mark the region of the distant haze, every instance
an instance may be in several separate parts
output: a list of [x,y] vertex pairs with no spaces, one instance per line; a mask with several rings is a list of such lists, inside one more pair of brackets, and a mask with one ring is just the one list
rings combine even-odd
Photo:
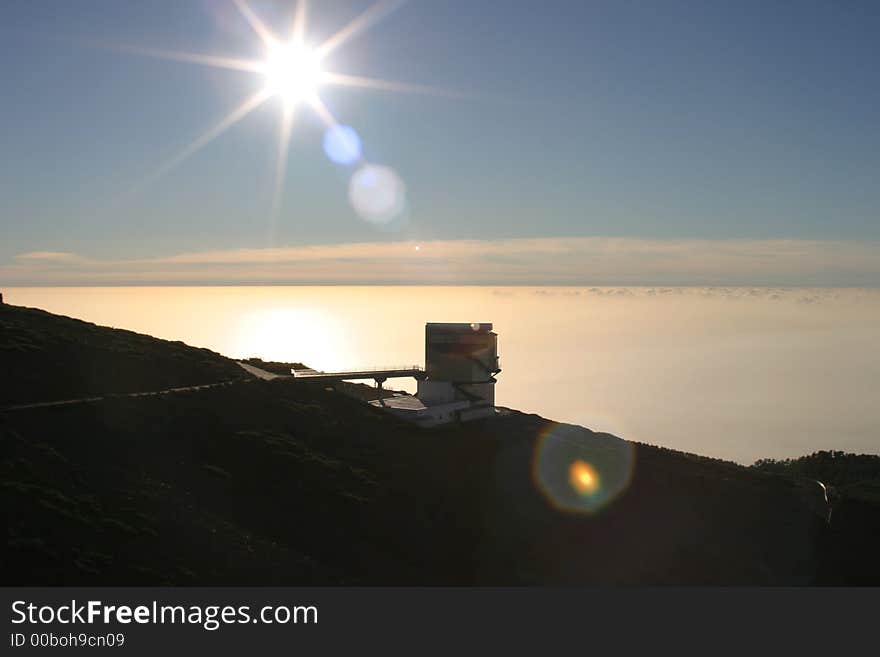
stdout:
[[[425,321],[495,322],[502,368],[496,394],[499,404],[617,434],[624,438],[747,463],[762,457],[789,457],[824,449],[880,453],[880,407],[877,403],[877,383],[880,379],[880,291],[866,289],[714,287],[358,287],[11,288],[4,291],[6,301],[207,347],[230,356],[304,362],[319,369],[423,362]],[[410,381],[389,381],[390,385],[413,390]]]
[[880,286],[880,241],[745,240],[651,239],[598,237],[546,237],[513,239],[368,242],[296,247],[248,248],[195,252],[140,259],[97,258],[69,252],[35,251],[18,254],[6,265],[0,263],[0,280],[16,285],[116,285],[357,284],[447,285],[451,284],[552,285],[566,284],[669,285],[755,285]]

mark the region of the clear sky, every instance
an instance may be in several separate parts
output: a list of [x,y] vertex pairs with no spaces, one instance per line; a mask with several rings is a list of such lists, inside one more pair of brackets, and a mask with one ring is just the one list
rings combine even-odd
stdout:
[[[416,253],[425,260],[445,248],[444,262],[462,262],[452,277],[439,275],[436,266],[412,277],[419,282],[620,282],[880,285],[880,46],[880,4],[873,2],[702,2],[410,0],[393,9],[330,54],[323,66],[344,73],[441,88],[452,94],[408,93],[330,86],[319,88],[320,97],[338,121],[358,131],[366,160],[393,168],[406,186],[406,208],[390,225],[378,227],[351,208],[348,185],[356,167],[331,163],[322,147],[323,123],[306,107],[296,108],[279,212],[272,211],[281,101],[273,98],[193,155],[156,177],[164,163],[264,84],[263,75],[135,54],[137,48],[263,59],[263,46],[232,0],[121,2],[114,0],[4,2],[0,27],[0,199],[0,283],[127,282],[404,282]],[[374,4],[367,0],[308,3],[306,41],[317,45]],[[390,261],[407,251],[407,264],[332,275],[334,263],[355,261],[347,250],[360,245]],[[290,25],[294,0],[250,0],[250,8],[271,27],[283,32]],[[168,275],[168,259],[194,260],[209,252],[211,268]],[[304,250],[328,265],[313,276],[300,276]],[[717,251],[734,252],[729,268],[715,271],[704,265]],[[288,267],[254,278],[252,264],[268,261]],[[798,261],[779,274],[774,255],[780,248]],[[548,272],[562,250],[573,264],[571,270]],[[598,251],[616,255],[596,270],[585,265]]]

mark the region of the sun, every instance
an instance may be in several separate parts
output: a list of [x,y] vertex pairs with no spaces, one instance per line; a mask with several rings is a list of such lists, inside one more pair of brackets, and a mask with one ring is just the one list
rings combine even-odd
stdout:
[[284,43],[277,43],[269,46],[263,69],[266,84],[265,89],[267,93],[282,98],[285,103],[291,105],[316,98],[322,75],[320,58],[317,52],[295,41]]
[[[280,126],[272,198],[271,222],[277,217],[281,205],[290,139],[295,118],[302,105],[313,111],[332,134],[330,144],[335,153],[335,161],[359,165],[360,180],[375,186],[374,178],[391,185],[391,189],[400,189],[394,173],[386,167],[371,167],[363,156],[357,136],[350,127],[339,124],[329,107],[321,99],[319,93],[323,86],[359,88],[390,92],[458,96],[444,89],[342,73],[323,68],[325,58],[402,4],[404,0],[378,0],[327,39],[312,48],[306,29],[306,14],[307,0],[295,0],[291,29],[284,34],[277,33],[266,25],[245,0],[231,0],[238,11],[250,26],[264,48],[265,56],[261,61],[223,55],[122,47],[123,52],[254,74],[263,77],[263,85],[200,135],[159,166],[148,179],[155,180],[204,147],[272,98],[281,98]],[[367,194],[370,205],[369,213],[398,207],[388,203],[389,194],[375,198],[375,194]]]

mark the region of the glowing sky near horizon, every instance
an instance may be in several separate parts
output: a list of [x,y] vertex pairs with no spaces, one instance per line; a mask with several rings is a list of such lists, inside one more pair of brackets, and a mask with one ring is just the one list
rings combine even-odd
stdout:
[[[793,457],[824,449],[879,453],[880,408],[876,402],[876,383],[880,378],[880,352],[876,348],[880,322],[880,290],[712,288],[344,287],[227,287],[105,288],[11,288],[4,291],[4,300],[209,348],[231,356],[302,362],[322,370],[423,362],[425,321],[492,321],[498,334],[501,366],[496,395],[499,404],[608,432],[624,438],[747,463],[763,457]],[[413,386],[402,379],[388,384],[412,390]]]

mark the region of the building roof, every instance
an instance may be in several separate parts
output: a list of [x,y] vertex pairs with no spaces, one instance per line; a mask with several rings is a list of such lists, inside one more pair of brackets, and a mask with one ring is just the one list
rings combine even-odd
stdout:
[[426,325],[426,331],[438,331],[462,333],[468,333],[475,332],[486,333],[491,332],[493,328],[493,324],[488,322],[480,323],[467,323],[435,322],[428,322]]

